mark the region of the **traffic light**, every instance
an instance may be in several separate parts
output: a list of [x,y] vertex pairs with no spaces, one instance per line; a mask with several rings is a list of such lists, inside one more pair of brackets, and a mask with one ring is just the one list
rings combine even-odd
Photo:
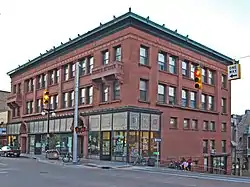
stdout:
[[200,66],[197,66],[194,73],[195,81],[195,88],[200,89],[202,89],[202,74]]
[[43,102],[44,104],[48,104],[49,102],[49,91],[47,90],[45,90],[43,96]]

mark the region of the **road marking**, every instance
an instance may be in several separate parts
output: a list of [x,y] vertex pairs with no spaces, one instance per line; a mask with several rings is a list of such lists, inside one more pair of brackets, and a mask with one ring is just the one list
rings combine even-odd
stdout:
[[0,164],[2,166],[7,166],[7,164],[1,163]]
[[8,174],[8,172],[7,172],[2,171],[4,172],[0,171],[0,174]]
[[214,180],[227,182],[242,183],[250,184],[250,179],[240,178],[225,177],[217,176],[211,176],[205,175],[207,176],[203,175],[204,176],[200,175],[188,175],[173,173],[166,173],[154,171],[142,170],[134,169],[136,170],[130,170],[133,171],[138,171],[150,173],[154,174],[158,174],[174,176],[180,177],[193,178],[197,179]]

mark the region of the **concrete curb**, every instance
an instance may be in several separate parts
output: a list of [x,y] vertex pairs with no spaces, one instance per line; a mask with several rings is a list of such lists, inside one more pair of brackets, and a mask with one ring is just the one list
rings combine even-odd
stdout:
[[117,166],[104,165],[100,165],[91,163],[86,163],[88,164],[83,164],[84,166],[93,167],[99,168],[102,169],[115,169],[124,168],[133,167],[131,165],[127,165]]

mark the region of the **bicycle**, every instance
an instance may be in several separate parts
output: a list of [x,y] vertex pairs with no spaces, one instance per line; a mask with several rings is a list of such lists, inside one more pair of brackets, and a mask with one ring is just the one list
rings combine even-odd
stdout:
[[[68,153],[70,152],[66,153],[62,158],[62,161],[65,163],[67,163],[73,160],[73,156],[72,153]],[[77,156],[77,162],[80,162],[80,158],[81,157]]]
[[142,156],[141,155],[137,155],[137,156],[134,162],[133,161],[133,166],[137,165],[137,164],[145,166],[147,163],[146,159]]

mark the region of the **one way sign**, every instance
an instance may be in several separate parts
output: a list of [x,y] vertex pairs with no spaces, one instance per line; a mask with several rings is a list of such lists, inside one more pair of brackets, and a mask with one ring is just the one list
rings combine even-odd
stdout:
[[240,79],[241,77],[241,73],[240,64],[232,64],[234,65],[229,65],[228,68],[228,80],[233,80]]

